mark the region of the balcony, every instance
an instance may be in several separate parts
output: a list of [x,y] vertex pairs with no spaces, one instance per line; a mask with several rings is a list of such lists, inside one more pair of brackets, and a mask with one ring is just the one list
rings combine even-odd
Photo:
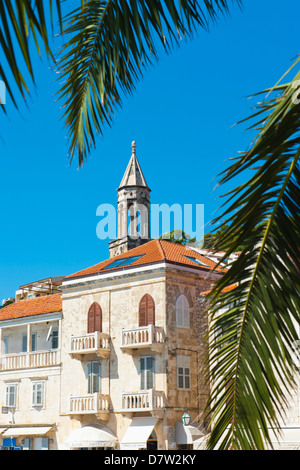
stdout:
[[164,339],[164,333],[163,328],[158,327],[151,324],[148,326],[122,330],[121,347],[124,351],[127,351],[131,353],[136,349],[149,348],[153,351],[158,353],[162,353],[163,349]]
[[9,370],[13,370],[29,368],[36,368],[54,366],[60,364],[60,349],[53,349],[51,350],[30,352],[9,354],[3,355],[0,358],[0,370],[4,371]]
[[92,333],[81,335],[75,336],[71,336],[70,345],[70,353],[73,358],[81,359],[83,355],[88,354],[95,354],[99,357],[107,358],[110,354],[110,342],[108,334],[97,331]]
[[157,414],[157,412],[163,411],[165,406],[165,396],[164,392],[155,390],[156,389],[150,389],[150,390],[133,393],[122,393],[122,408],[121,413],[144,412],[150,411],[153,414]]
[[70,396],[70,408],[69,415],[75,415],[94,414],[103,419],[107,419],[110,411],[109,406],[110,402],[109,395],[105,395],[98,393],[95,393],[82,396]]

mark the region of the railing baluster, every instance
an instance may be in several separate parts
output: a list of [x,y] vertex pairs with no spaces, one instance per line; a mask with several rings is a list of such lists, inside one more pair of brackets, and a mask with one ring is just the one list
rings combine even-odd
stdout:
[[144,392],[130,393],[122,393],[122,406],[123,410],[134,410],[138,411],[147,410],[163,409],[165,405],[164,400],[164,392],[158,391],[152,389]]
[[102,411],[109,411],[109,399],[108,395],[103,395],[99,393],[94,393],[96,394],[91,394],[83,396],[70,396],[70,405],[69,409],[71,414],[95,413]]
[[141,327],[130,329],[126,329],[122,330],[122,339],[121,341],[122,347],[126,347],[142,345],[147,345],[155,343],[163,343],[163,332],[162,328],[154,326],[152,324],[145,327]]
[[88,334],[77,336],[71,336],[70,341],[70,353],[78,353],[86,351],[92,351],[104,349],[109,349],[109,334],[103,333],[96,331],[96,332]]
[[2,370],[14,370],[26,368],[41,367],[45,367],[55,365],[59,363],[58,360],[59,359],[58,350],[51,350],[47,351],[37,351],[25,353],[16,353],[2,356],[1,359]]

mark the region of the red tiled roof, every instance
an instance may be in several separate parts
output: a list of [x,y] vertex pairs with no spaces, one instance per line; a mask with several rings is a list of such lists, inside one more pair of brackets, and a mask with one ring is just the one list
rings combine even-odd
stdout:
[[[233,284],[232,284],[224,288],[221,292],[224,293],[229,292],[235,289],[238,285],[239,284],[235,283]],[[212,290],[210,290],[208,291],[203,292],[199,295],[204,296],[208,295],[211,291]]]
[[49,313],[58,312],[62,310],[62,299],[61,294],[56,294],[54,295],[44,296],[31,299],[21,300],[8,305],[0,310],[0,321],[5,320],[24,317],[36,315]]
[[[161,261],[165,261],[191,267],[195,267],[201,270],[209,271],[217,265],[214,262],[208,258],[185,246],[164,240],[155,239],[140,246],[90,267],[68,276],[67,279],[105,272],[111,272],[125,268],[127,266],[111,268],[109,266],[113,261],[133,256],[144,255],[133,263],[128,267],[135,267],[150,264]],[[205,264],[206,265],[201,265],[187,258],[188,256],[196,259]],[[218,272],[226,272],[224,268],[219,267],[215,269]]]

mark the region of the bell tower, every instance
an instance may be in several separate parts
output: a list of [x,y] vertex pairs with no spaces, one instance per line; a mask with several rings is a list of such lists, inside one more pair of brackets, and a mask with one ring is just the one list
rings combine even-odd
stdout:
[[147,184],[136,155],[136,144],[134,140],[132,143],[132,154],[129,162],[118,190],[118,237],[109,243],[109,256],[110,258],[150,241],[150,190]]

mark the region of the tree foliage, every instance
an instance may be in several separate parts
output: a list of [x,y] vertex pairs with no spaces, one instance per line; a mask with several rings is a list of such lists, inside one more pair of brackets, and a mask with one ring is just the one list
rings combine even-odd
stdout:
[[[249,152],[244,153],[222,174],[221,185],[233,180],[238,175],[251,168],[252,176],[227,194],[220,216],[214,221],[217,225],[222,218],[220,229],[226,228],[216,240],[215,249],[225,251],[224,259],[237,250],[242,242],[243,249],[239,257],[217,283],[211,294],[211,323],[209,357],[209,380],[213,386],[209,405],[212,422],[212,431],[209,442],[209,448],[236,449],[264,449],[266,445],[271,445],[270,428],[279,429],[284,407],[288,405],[295,383],[295,363],[293,357],[293,345],[299,338],[300,316],[300,243],[300,103],[295,93],[295,84],[299,83],[300,75],[299,71],[291,82],[282,83],[261,93],[268,97],[258,104],[256,112],[251,116],[251,127],[259,130]],[[223,288],[236,283],[237,288],[222,294]],[[298,67],[300,59],[293,66]]]
[[190,235],[185,233],[183,230],[179,229],[174,229],[173,231],[169,232],[166,233],[160,236],[159,239],[163,239],[171,242],[174,243],[183,245],[190,244],[196,245],[197,243],[195,238],[190,236]]
[[[168,53],[181,42],[183,38],[191,38],[198,28],[207,30],[220,14],[228,14],[230,5],[236,4],[240,6],[241,0],[85,0],[75,2],[58,0],[54,1],[30,0],[2,0],[0,4],[0,44],[9,69],[19,90],[24,98],[29,88],[15,49],[20,52],[30,76],[34,81],[34,73],[31,60],[32,54],[29,39],[31,33],[38,50],[41,54],[40,42],[44,45],[48,56],[52,58],[59,76],[60,86],[58,93],[63,111],[63,118],[68,131],[70,160],[76,155],[80,166],[96,143],[96,134],[102,134],[106,125],[111,125],[115,113],[122,105],[122,98],[134,92],[136,85],[149,65],[157,63],[161,50]],[[59,30],[53,32],[61,34],[63,45],[57,58],[50,47],[51,22],[47,21],[48,16],[52,19],[58,17],[60,26]],[[6,84],[11,99],[17,104],[13,90],[9,83],[4,67],[0,65],[0,76]],[[65,13],[61,14],[63,5]]]

